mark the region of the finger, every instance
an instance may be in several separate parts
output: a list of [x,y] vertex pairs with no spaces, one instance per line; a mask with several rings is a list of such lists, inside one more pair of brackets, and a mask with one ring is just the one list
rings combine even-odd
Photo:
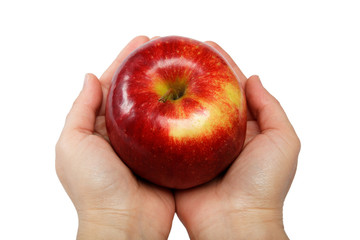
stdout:
[[80,133],[89,135],[93,133],[95,125],[96,118],[97,112],[101,104],[102,100],[102,91],[100,83],[96,76],[92,74],[87,74],[85,78],[84,84],[83,88],[74,103],[66,119],[64,130],[65,133],[69,133],[70,131],[73,135],[74,131]]
[[269,130],[274,130],[284,131],[288,130],[293,131],[292,126],[279,102],[264,88],[258,76],[252,76],[247,80],[245,89],[248,105],[253,115],[257,121],[259,125],[261,132]]
[[145,36],[137,36],[129,42],[125,48],[121,51],[113,62],[103,74],[100,78],[100,82],[107,88],[109,88],[112,78],[115,72],[120,65],[127,56],[134,50],[143,44],[149,41],[149,38]]
[[235,73],[239,79],[241,84],[244,89],[245,85],[247,79],[235,62],[225,50],[220,47],[217,43],[210,41],[206,41],[207,44],[213,47],[218,51],[219,51],[222,56],[228,61],[230,65],[233,69],[235,72]]

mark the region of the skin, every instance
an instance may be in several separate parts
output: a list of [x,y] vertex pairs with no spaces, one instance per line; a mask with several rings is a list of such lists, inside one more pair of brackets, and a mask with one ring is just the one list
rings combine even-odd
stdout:
[[140,35],[131,41],[99,79],[92,74],[87,74],[84,86],[67,117],[65,125],[56,147],[56,170],[59,178],[77,210],[79,220],[78,239],[166,239],[169,234],[175,210],[188,232],[191,239],[288,239],[283,228],[282,213],[283,203],[296,171],[297,159],[300,148],[300,142],[284,111],[278,101],[265,90],[257,76],[253,76],[247,79],[226,52],[213,42],[206,42],[218,50],[231,64],[245,89],[249,111],[248,115],[247,134],[243,151],[226,173],[205,185],[187,190],[171,191],[140,180],[122,163],[109,144],[105,126],[105,102],[112,77],[117,68],[128,54],[136,48],[150,39]]

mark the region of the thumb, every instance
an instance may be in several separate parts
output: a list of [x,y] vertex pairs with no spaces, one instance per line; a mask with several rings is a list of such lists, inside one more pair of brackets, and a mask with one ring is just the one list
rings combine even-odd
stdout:
[[283,109],[277,99],[270,94],[263,86],[258,76],[252,76],[247,80],[245,89],[248,103],[250,110],[257,121],[262,132],[269,130],[291,131],[292,132],[294,131],[291,124],[286,115]]
[[65,132],[69,131],[71,132],[76,131],[82,133],[89,134],[93,134],[96,118],[97,112],[101,105],[102,101],[102,90],[101,85],[99,81],[95,75],[91,74],[86,74],[84,82],[83,88],[74,103],[66,119],[64,130]]

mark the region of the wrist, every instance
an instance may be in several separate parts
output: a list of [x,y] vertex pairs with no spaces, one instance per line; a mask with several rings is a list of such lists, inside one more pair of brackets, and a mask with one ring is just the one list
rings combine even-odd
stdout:
[[137,232],[134,232],[130,223],[131,221],[124,213],[123,217],[119,212],[112,210],[92,210],[86,211],[78,212],[79,222],[77,237],[77,240],[89,240],[106,239],[110,240],[115,239],[135,239],[136,236],[131,235]]
[[242,239],[247,239],[278,240],[287,240],[289,239],[286,234],[284,229],[282,209],[246,209],[233,214],[233,226],[238,228]]
[[79,221],[79,226],[77,234],[77,240],[94,240],[105,239],[109,240],[122,239],[136,239],[136,237],[131,235],[131,231],[129,231],[126,229],[121,229],[119,225],[119,227],[115,227],[107,225],[102,223],[91,221]]
[[208,240],[217,239],[230,239],[243,240],[241,239],[252,240],[258,239],[265,240],[287,240],[289,239],[286,234],[284,229],[281,211],[264,209],[246,209],[246,210],[226,212],[226,213],[208,220],[204,225],[200,226],[201,231],[193,232],[189,231],[192,240],[200,240],[204,239]]
[[129,211],[121,211],[110,209],[102,209],[100,210],[94,210],[78,213],[79,219],[79,224],[77,236],[77,240],[92,240],[105,239],[110,240],[127,239],[131,240],[132,239],[167,239],[163,236],[152,228],[147,222],[143,221],[139,215],[134,212],[130,213]]

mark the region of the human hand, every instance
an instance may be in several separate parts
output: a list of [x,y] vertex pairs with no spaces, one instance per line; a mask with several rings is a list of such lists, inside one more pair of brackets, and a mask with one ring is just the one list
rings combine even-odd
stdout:
[[295,174],[300,146],[300,142],[293,128],[279,102],[265,90],[257,76],[253,76],[247,79],[226,52],[213,42],[208,42],[224,56],[233,67],[242,85],[245,89],[249,111],[248,113],[247,134],[243,150],[239,156],[224,175],[204,185],[192,189],[175,191],[176,210],[179,217],[192,239],[263,239],[288,239],[285,233],[282,220],[282,210],[284,201]]
[[75,207],[77,211],[79,219],[78,239],[166,239],[169,234],[173,217],[175,212],[175,205],[172,192],[142,181],[135,176],[118,157],[109,144],[105,126],[105,106],[107,94],[114,73],[126,56],[136,48],[150,40],[146,37],[137,37],[127,45],[99,80],[93,74],[87,74],[83,89],[73,105],[67,117],[65,125],[56,147],[56,170],[59,178]]

